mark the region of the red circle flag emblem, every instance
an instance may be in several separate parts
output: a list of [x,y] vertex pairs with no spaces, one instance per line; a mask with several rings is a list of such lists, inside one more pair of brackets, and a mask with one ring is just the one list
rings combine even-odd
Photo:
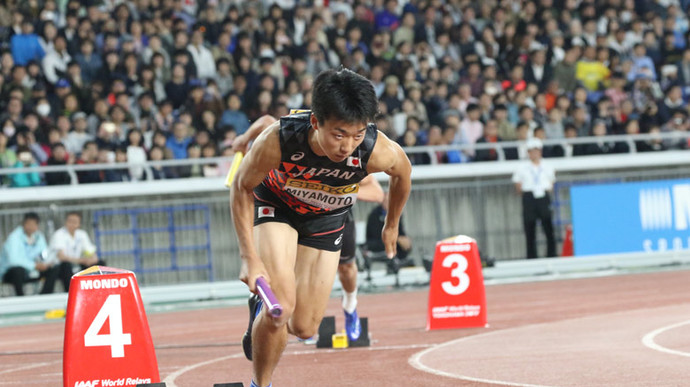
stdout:
[[270,211],[269,210],[268,208],[264,208],[262,212],[264,215],[268,215]]

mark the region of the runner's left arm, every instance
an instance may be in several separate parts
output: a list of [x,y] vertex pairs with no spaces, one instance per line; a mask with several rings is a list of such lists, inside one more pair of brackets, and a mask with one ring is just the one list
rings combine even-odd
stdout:
[[250,147],[250,142],[256,139],[265,129],[278,120],[274,117],[270,115],[264,115],[252,123],[245,133],[236,137],[233,141],[232,146],[232,150],[236,152],[242,152],[246,154]]
[[389,175],[390,179],[389,184],[389,207],[387,212],[384,226],[382,232],[382,238],[388,258],[393,258],[396,254],[396,244],[398,239],[399,229],[399,223],[401,215],[410,193],[411,185],[411,164],[407,156],[400,146],[400,145],[392,141],[384,134],[379,131],[377,141],[373,151],[367,168],[369,173],[382,171]]

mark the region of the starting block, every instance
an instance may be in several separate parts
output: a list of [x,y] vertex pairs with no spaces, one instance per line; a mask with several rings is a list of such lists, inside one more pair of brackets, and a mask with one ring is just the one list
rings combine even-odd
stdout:
[[244,387],[244,384],[240,382],[236,382],[234,383],[222,383],[214,384],[213,387]]
[[341,349],[348,348],[348,340],[347,335],[344,330],[340,333],[336,333],[332,335],[332,348],[333,348]]
[[360,318],[361,331],[360,336],[357,341],[349,341],[345,333],[336,333],[335,318],[334,316],[325,316],[322,320],[318,330],[318,340],[316,344],[316,348],[337,348],[360,347],[370,346],[370,341],[368,329],[368,318],[364,317]]
[[161,386],[156,356],[143,304],[134,272],[101,266],[93,266],[72,276],[68,299],[63,350],[63,385],[68,387],[105,385],[114,386],[135,386],[140,385]]

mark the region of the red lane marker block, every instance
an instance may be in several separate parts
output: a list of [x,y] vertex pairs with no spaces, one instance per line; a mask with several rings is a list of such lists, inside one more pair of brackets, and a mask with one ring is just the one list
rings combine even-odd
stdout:
[[94,266],[74,275],[71,279],[66,318],[63,352],[63,387],[74,387],[134,386],[141,384],[161,382],[154,348],[145,311],[134,273],[129,271],[101,266]]
[[432,269],[429,294],[427,325],[426,330],[477,327],[487,327],[486,301],[482,270],[476,241],[469,237],[460,235],[456,237],[437,242]]

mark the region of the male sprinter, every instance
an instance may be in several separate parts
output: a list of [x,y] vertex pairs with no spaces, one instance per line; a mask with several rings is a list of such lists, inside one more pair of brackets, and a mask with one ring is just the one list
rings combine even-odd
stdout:
[[[350,341],[355,341],[359,338],[361,331],[361,326],[357,311],[357,277],[358,271],[355,253],[356,249],[356,233],[354,216],[350,207],[347,212],[343,229],[342,244],[338,269],[338,275],[343,291],[342,305],[345,318],[346,332]],[[261,132],[277,120],[269,115],[264,115],[255,121],[246,132],[235,139],[232,144],[232,150],[247,153],[250,144]],[[367,175],[359,184],[359,190],[357,194],[357,199],[377,203],[382,203],[385,197],[383,189],[373,175]],[[293,109],[289,114],[303,113],[309,111]]]
[[369,81],[347,69],[323,71],[314,81],[312,111],[283,117],[260,134],[240,166],[230,189],[231,208],[242,261],[241,279],[255,292],[256,279],[261,276],[266,279],[283,307],[283,313],[278,319],[260,312],[261,306],[254,296],[250,304],[250,334],[242,339],[246,356],[253,359],[253,386],[270,386],[272,375],[286,345],[288,332],[304,339],[314,335],[322,318],[334,280],[342,238],[345,214],[355,201],[360,182],[367,174],[382,171],[390,175],[390,207],[382,233],[388,256],[394,257],[400,216],[409,194],[411,165],[402,149],[372,125],[378,105],[373,86]]

